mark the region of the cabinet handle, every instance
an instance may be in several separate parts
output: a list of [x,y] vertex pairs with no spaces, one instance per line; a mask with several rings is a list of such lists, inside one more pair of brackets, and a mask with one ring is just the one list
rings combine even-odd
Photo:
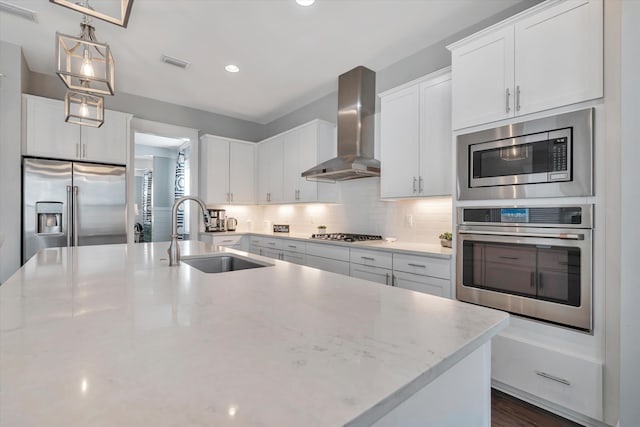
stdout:
[[571,382],[565,379],[551,375],[547,373],[540,371],[535,371],[536,375],[540,376],[547,379],[561,383],[565,385],[570,386]]
[[535,287],[535,272],[531,272],[530,275],[530,287],[533,288]]
[[419,192],[422,193],[423,191],[423,178],[421,175],[419,178]]
[[76,156],[77,158],[80,157],[79,147],[79,143],[74,144],[76,145]]
[[269,245],[275,246],[275,243],[273,242],[267,242],[268,246]]
[[233,194],[231,191],[230,196],[230,201],[233,202],[234,196],[233,198]]
[[519,112],[521,108],[520,101],[520,88],[518,84],[516,87],[516,111],[518,111]]
[[426,268],[426,265],[412,263],[408,263],[409,266],[422,268]]
[[538,289],[541,290],[543,289],[543,274],[541,271],[538,275]]
[[229,243],[233,242],[233,240],[223,240],[222,243]]
[[82,144],[82,158],[86,158],[87,157],[86,150],[86,144]]
[[361,259],[372,261],[375,261],[375,258],[371,257],[369,257],[361,256]]
[[297,248],[297,246],[293,245],[288,245],[289,248]]
[[506,104],[505,109],[506,107],[506,113],[509,113],[510,111],[510,89],[508,88],[506,88],[506,97],[505,95],[506,100]]
[[395,287],[396,285],[396,277],[395,275],[391,275],[391,286]]
[[413,180],[413,193],[416,193],[417,189],[416,190],[417,179],[414,175]]

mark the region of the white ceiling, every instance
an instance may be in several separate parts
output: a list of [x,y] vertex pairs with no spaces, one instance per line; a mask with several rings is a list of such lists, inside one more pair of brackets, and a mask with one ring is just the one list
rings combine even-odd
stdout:
[[[310,7],[300,7],[292,0],[135,0],[127,29],[94,19],[98,41],[110,43],[116,62],[116,91],[124,92],[265,124],[337,89],[337,75],[359,65],[378,71],[473,24],[516,4],[519,0],[318,0]],[[6,0],[37,12],[37,24],[0,11],[0,39],[23,47],[27,64],[33,72],[55,74],[54,55],[55,31],[77,36],[82,14],[43,0]],[[191,62],[190,68],[184,70],[159,62],[163,53]],[[232,75],[223,69],[229,62],[238,65],[241,72]]]

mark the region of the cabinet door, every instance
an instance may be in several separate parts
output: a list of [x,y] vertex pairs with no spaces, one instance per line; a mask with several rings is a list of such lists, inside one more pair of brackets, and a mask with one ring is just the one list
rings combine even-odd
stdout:
[[510,26],[477,39],[452,51],[452,70],[453,128],[458,129],[512,117],[514,113],[514,98],[513,94],[514,80],[514,28]]
[[258,199],[260,203],[280,203],[283,199],[283,137],[277,137],[261,143],[258,148],[259,168]]
[[370,281],[387,285],[391,285],[391,270],[379,268],[357,264],[350,264],[350,276]]
[[515,24],[515,64],[516,90],[520,90],[518,114],[525,114],[575,103],[603,96],[603,4],[598,0],[566,1]]
[[[301,177],[302,172],[318,164],[318,124],[312,124],[307,126],[297,129],[299,141],[299,149],[297,170],[295,172],[298,185],[298,202],[312,202],[318,200],[318,183],[314,181],[309,181]],[[328,186],[333,184],[324,184]]]
[[235,204],[250,204],[255,203],[255,144],[249,143],[235,142],[231,141],[229,149],[229,185],[231,202]]
[[442,279],[429,276],[424,276],[408,273],[394,271],[394,286],[423,293],[444,297],[450,297],[451,287],[450,280]]
[[428,196],[451,195],[453,174],[452,169],[452,147],[453,143],[451,121],[451,78],[449,74],[420,85],[421,100],[420,117],[421,132],[420,145],[420,167],[419,196]]
[[306,265],[310,267],[318,269],[348,276],[350,267],[348,262],[325,258],[317,256],[306,254]]
[[81,126],[82,157],[87,160],[104,163],[126,164],[129,135],[129,114],[106,110],[104,114],[104,123],[100,128],[96,128],[85,126]]
[[221,138],[206,135],[202,139],[202,157],[204,160],[201,167],[201,180],[205,185],[203,192],[205,198],[205,202],[211,204],[222,204],[229,203],[229,141]]
[[283,202],[296,202],[298,198],[298,192],[300,185],[300,176],[298,171],[302,147],[301,146],[302,139],[298,130],[294,130],[283,135]]
[[62,101],[44,98],[24,96],[26,140],[25,155],[65,159],[80,159],[80,126],[64,122],[64,105]]
[[282,257],[281,259],[288,262],[297,264],[301,265],[305,265],[306,263],[306,256],[307,255],[293,252],[282,251]]
[[419,138],[419,122],[420,94],[418,86],[413,86],[386,96],[381,101],[381,183],[381,197],[402,197],[417,196],[419,172],[418,166],[419,162],[418,156]]

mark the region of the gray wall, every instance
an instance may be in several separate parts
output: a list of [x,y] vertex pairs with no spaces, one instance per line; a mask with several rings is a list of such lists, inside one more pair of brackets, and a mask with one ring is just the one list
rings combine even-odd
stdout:
[[640,74],[640,28],[640,1],[622,1],[622,49],[621,82],[622,103],[621,110],[622,121],[621,126],[622,141],[621,154],[622,163],[621,168],[621,229],[623,230],[621,242],[621,268],[620,353],[620,427],[637,426],[640,419],[640,406],[638,402],[640,394],[640,335],[637,330],[640,325],[640,311],[637,306],[640,301],[640,264],[637,259],[640,252],[640,227],[637,216],[640,211],[640,191],[638,187],[638,165],[640,161],[640,83],[638,79]]
[[0,72],[5,76],[0,78],[0,168],[1,172],[0,187],[0,232],[4,237],[4,242],[0,250],[0,283],[5,281],[20,267],[21,249],[21,222],[20,218],[21,208],[21,93],[23,89],[23,71],[22,66],[24,62],[21,47],[0,41]]
[[[132,114],[138,118],[186,127],[199,130],[203,133],[210,133],[226,137],[250,141],[257,141],[261,139],[263,125],[248,121],[211,113],[196,109],[129,94],[116,90],[115,96],[105,96],[105,108]],[[62,81],[55,75],[51,75],[31,72],[29,78],[29,84],[26,93],[34,95],[63,100],[67,89]]]

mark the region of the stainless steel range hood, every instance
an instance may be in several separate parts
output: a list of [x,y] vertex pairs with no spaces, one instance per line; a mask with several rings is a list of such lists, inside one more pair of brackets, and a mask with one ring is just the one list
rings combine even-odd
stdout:
[[374,124],[375,102],[375,72],[362,66],[359,66],[339,76],[338,103],[338,130],[337,157],[324,162],[300,174],[309,180],[332,182],[361,178],[380,176],[380,162],[374,158]]

